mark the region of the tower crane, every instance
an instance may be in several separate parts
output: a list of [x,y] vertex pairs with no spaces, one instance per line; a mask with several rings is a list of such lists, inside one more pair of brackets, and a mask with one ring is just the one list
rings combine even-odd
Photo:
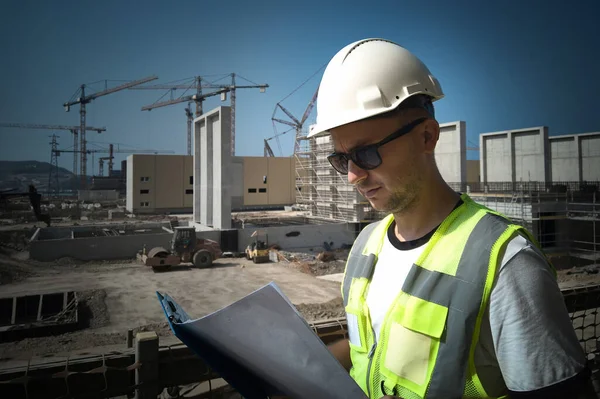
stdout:
[[[196,118],[203,114],[202,103],[205,98],[216,95],[221,94],[221,100],[225,101],[227,92],[231,93],[230,103],[231,113],[231,155],[235,155],[235,133],[236,93],[236,89],[255,88],[259,88],[261,93],[265,92],[269,86],[268,84],[236,85],[236,74],[232,73],[227,76],[231,77],[231,85],[208,83],[210,84],[203,84],[203,79],[199,76],[194,77],[194,84],[190,85],[170,84],[140,86],[130,88],[137,90],[150,89],[171,90],[171,94],[175,89],[182,89],[187,90],[195,88],[197,92],[193,95],[183,96],[177,99],[173,99],[162,102],[158,102],[148,106],[142,107],[142,110],[151,110],[155,108],[186,102],[191,103],[192,101],[196,103]],[[191,155],[191,139],[192,135],[191,131],[191,127],[193,120],[190,106],[187,107],[186,112],[188,127],[188,155]],[[201,93],[203,88],[217,89],[215,92],[205,94]]]
[[[73,173],[76,177],[78,174],[77,168],[78,152],[78,133],[81,126],[50,125],[48,124],[36,124],[14,123],[0,123],[0,127],[9,128],[39,129],[60,130],[66,131],[70,131],[73,135],[73,149],[75,150],[74,154],[73,163]],[[85,129],[88,131],[96,131],[97,133],[106,132],[106,127],[98,128],[90,126],[86,126]]]
[[86,105],[97,98],[103,96],[158,79],[156,75],[125,83],[118,86],[88,95],[86,95],[86,85],[82,84],[70,101],[63,104],[66,112],[70,112],[70,107],[77,104],[80,104],[80,134],[81,152],[80,173],[82,188],[85,188],[87,182],[86,178],[87,172],[87,154],[85,133],[86,131]]
[[279,133],[271,137],[264,139],[264,157],[275,157],[274,153],[270,145],[269,146],[269,141],[273,139],[276,139],[280,154],[281,152],[282,154],[281,147],[279,140],[279,136],[281,136],[295,129],[291,128],[281,133]]
[[[275,121],[276,122],[290,126],[296,130],[296,137],[294,149],[294,153],[297,153],[299,150],[299,141],[305,138],[302,134],[302,130],[305,123],[313,108],[318,96],[318,88],[314,94],[307,107],[301,119],[299,120],[288,110],[279,102],[276,105],[275,109],[273,113],[272,118],[274,129],[277,132],[275,125]],[[275,117],[278,108],[282,110],[292,121],[292,122],[276,118]],[[279,135],[273,136],[275,137]]]

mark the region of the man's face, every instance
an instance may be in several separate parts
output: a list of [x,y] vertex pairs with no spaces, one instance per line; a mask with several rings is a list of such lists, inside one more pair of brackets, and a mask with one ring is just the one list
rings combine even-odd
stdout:
[[[371,170],[363,170],[353,162],[349,160],[348,171],[348,181],[355,186],[362,196],[366,198],[374,209],[385,212],[399,213],[407,209],[418,197],[422,186],[427,178],[428,168],[432,168],[426,154],[433,155],[434,141],[433,146],[430,139],[432,135],[427,131],[435,131],[433,135],[436,142],[439,127],[434,120],[428,119],[415,127],[411,132],[382,146],[378,149],[382,162],[380,166]],[[425,116],[423,110],[410,110],[396,116],[356,122],[332,130],[331,134],[335,153],[347,153],[356,148],[379,142],[398,129],[420,117]]]

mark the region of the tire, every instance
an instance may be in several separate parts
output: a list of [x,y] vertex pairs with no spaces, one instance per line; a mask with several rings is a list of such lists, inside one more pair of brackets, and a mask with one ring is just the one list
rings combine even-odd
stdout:
[[205,250],[201,250],[197,252],[196,252],[193,257],[193,263],[195,267],[200,268],[207,268],[211,266],[212,264],[212,256],[210,252]]

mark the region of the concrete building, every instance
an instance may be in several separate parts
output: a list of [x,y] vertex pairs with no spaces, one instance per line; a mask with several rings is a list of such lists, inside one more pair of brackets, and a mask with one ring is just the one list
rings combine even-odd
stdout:
[[482,183],[507,183],[528,182],[551,182],[551,173],[550,158],[545,155],[549,152],[548,126],[480,134],[480,157],[481,179]]
[[130,155],[127,160],[127,211],[135,213],[182,213],[193,212],[193,222],[202,227],[228,230],[231,226],[231,211],[276,208],[295,204],[294,161],[293,157],[231,157],[230,152],[230,107],[219,107],[196,118],[194,122],[194,155]]
[[193,156],[170,155],[134,154],[127,157],[127,181],[126,208],[129,213],[140,213],[191,212],[193,204]]
[[[128,156],[128,165],[132,165],[132,169],[138,171],[139,176],[128,179],[127,211],[135,213],[159,213],[164,212],[193,213],[193,175],[189,175],[193,162],[193,156],[181,155],[137,155]],[[295,204],[296,199],[294,181],[294,159],[290,157],[232,157],[231,190],[231,210],[235,212],[245,210],[279,208]],[[158,159],[161,166],[167,169],[174,176],[181,176],[181,179],[171,179],[170,183],[173,194],[166,203],[163,196],[156,197],[156,187],[164,186],[154,173]]]

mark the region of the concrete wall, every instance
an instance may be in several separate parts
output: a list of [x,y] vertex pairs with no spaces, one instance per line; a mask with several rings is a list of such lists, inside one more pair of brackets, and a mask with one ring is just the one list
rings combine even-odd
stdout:
[[[352,224],[340,223],[338,224],[309,225],[283,226],[260,228],[260,231],[266,232],[269,245],[278,244],[282,249],[286,250],[301,249],[305,250],[322,248],[324,242],[333,243],[332,248],[339,248],[346,243],[350,245],[354,242],[355,236]],[[241,250],[254,241],[251,235],[256,229],[250,228],[238,230],[238,245]]]
[[232,157],[231,174],[232,183],[231,190],[231,197],[232,205],[231,203],[232,210],[239,210],[243,209],[244,203],[244,163],[242,157]]
[[78,199],[81,201],[115,201],[119,199],[119,193],[115,190],[78,190]]
[[270,206],[279,205],[290,205],[295,203],[295,163],[293,157],[243,157],[243,206],[255,206],[266,205]]
[[177,212],[191,210],[193,198],[192,192],[193,186],[191,182],[193,166],[193,157],[184,155],[166,155],[134,154],[127,158],[128,171],[127,176],[127,198],[126,209],[131,212],[138,213],[171,212]]
[[231,107],[220,106],[202,115],[194,120],[194,205],[193,218],[194,222],[219,229],[227,229],[231,227],[232,186],[231,135]]
[[[69,257],[81,260],[95,260],[135,258],[137,252],[141,250],[145,244],[147,250],[157,246],[169,247],[172,234],[167,232],[161,233],[82,238],[70,239],[72,229],[86,229],[86,227],[64,228],[40,229],[38,237],[30,242],[30,258],[41,261],[51,261],[65,257]],[[339,224],[283,226],[260,228],[268,234],[268,240],[270,244],[279,244],[283,250],[301,249],[306,250],[310,249],[319,250],[325,241],[334,248],[339,248],[344,244],[351,245],[355,238],[354,227],[350,224],[341,223]],[[248,228],[237,231],[238,237],[238,251],[242,252],[253,240],[250,236],[255,229]],[[216,230],[197,231],[197,237],[221,242],[221,230]],[[41,235],[45,239],[38,239]],[[115,229],[119,226],[110,226]]]
[[551,177],[550,160],[546,155],[549,151],[548,127],[544,127],[532,128],[480,134],[480,141],[481,178],[483,182],[509,182],[532,181],[549,182]]
[[549,137],[550,147],[550,154],[552,169],[552,181],[558,182],[575,181],[600,181],[600,132],[593,133],[575,134]]
[[466,122],[462,121],[440,124],[440,134],[435,152],[435,159],[441,174],[445,181],[456,183],[463,183],[467,181],[466,150]]
[[579,145],[577,135],[567,135],[565,136],[557,136],[549,137],[550,147],[551,171],[552,181],[557,182],[580,181],[581,172],[579,158]]
[[581,173],[583,181],[600,181],[600,132],[596,132],[594,133],[582,134],[578,135],[580,142],[581,164]]
[[126,236],[97,237],[69,239],[47,240],[39,240],[30,242],[30,258],[41,261],[50,261],[66,257],[82,260],[95,260],[114,259],[135,258],[137,251],[142,249],[145,244],[147,249],[157,246],[168,246],[173,234],[167,233],[161,233],[159,234],[146,234]]

